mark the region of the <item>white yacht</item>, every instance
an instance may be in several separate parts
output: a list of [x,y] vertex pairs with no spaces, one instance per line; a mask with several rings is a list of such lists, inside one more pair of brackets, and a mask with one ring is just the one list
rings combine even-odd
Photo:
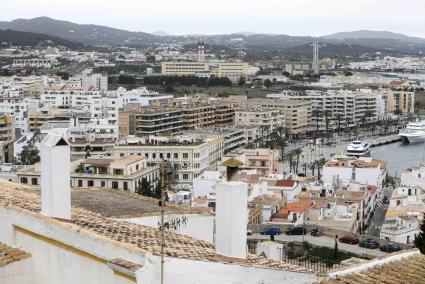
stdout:
[[403,142],[410,143],[424,142],[425,140],[425,119],[424,121],[410,122],[407,126],[405,130],[399,134]]
[[368,142],[364,142],[360,140],[355,140],[350,143],[347,148],[347,156],[358,157],[365,157],[370,156],[370,145]]

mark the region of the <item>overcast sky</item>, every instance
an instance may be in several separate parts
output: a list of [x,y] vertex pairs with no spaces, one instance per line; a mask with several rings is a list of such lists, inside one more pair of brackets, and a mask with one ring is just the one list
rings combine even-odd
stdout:
[[425,0],[264,0],[260,1],[244,0],[214,0],[210,1],[190,0],[85,0],[0,0],[0,20],[10,20],[18,18],[29,18],[44,16],[61,19],[83,24],[98,24],[135,31],[155,32],[159,30],[174,34],[191,34],[195,33],[208,34],[230,33],[244,31],[298,35],[324,35],[342,31],[349,31],[362,29],[385,30],[403,33],[408,35],[425,37]]

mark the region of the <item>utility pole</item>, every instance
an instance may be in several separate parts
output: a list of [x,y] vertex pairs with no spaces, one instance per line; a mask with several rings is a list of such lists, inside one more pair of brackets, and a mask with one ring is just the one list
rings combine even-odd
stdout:
[[161,199],[161,228],[160,226],[161,234],[161,284],[165,283],[164,282],[164,228],[164,179],[164,163],[165,162],[161,161],[161,166],[160,171],[161,171],[160,175],[160,179]]

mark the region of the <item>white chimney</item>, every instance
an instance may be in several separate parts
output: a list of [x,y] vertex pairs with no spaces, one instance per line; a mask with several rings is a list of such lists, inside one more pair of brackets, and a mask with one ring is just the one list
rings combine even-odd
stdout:
[[41,195],[42,207],[41,214],[50,217],[54,217],[64,219],[71,219],[71,204],[70,181],[70,147],[66,139],[61,134],[49,134],[42,142],[40,145],[41,159]]
[[239,258],[246,258],[247,254],[247,235],[248,213],[247,202],[248,188],[248,184],[243,182],[222,182],[217,184],[216,189],[216,253],[225,256]]

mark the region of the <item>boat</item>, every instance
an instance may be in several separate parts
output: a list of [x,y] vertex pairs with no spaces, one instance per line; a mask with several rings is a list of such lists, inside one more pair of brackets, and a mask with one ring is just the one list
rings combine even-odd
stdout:
[[370,143],[359,140],[355,140],[350,143],[347,148],[347,156],[356,157],[366,157],[370,156]]
[[408,123],[408,124],[403,132],[399,133],[399,135],[404,143],[413,143],[424,142],[425,140],[425,119],[424,121],[420,121],[412,122]]

